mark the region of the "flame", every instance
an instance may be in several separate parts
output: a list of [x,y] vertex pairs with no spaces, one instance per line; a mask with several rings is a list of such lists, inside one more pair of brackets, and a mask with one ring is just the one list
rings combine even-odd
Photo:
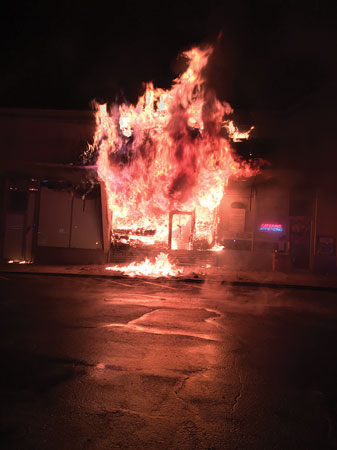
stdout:
[[205,87],[204,69],[213,50],[210,46],[204,49],[194,48],[182,54],[188,63],[185,72],[175,79],[170,90],[155,88],[151,82],[146,84],[144,93],[139,99],[136,105],[116,104],[109,108],[104,104],[96,104],[96,131],[93,144],[98,150],[97,168],[100,179],[105,183],[112,220],[113,237],[115,241],[124,242],[134,245],[167,243],[169,232],[169,212],[175,210],[192,213],[196,217],[193,232],[193,242],[205,240],[214,245],[214,235],[217,222],[216,211],[223,196],[225,186],[231,176],[250,176],[254,170],[236,158],[228,140],[223,133],[223,117],[233,112],[230,105],[217,99],[214,93]]
[[26,260],[16,259],[18,260],[8,260],[7,263],[10,264],[32,264],[32,261]]
[[131,277],[140,276],[146,276],[155,278],[162,277],[166,277],[170,276],[173,277],[178,276],[182,274],[182,270],[170,262],[168,254],[161,253],[155,258],[155,262],[153,264],[147,257],[143,262],[139,263],[132,262],[132,263],[126,266],[112,266],[106,267],[106,270],[117,272],[120,272]]
[[249,139],[250,134],[254,128],[254,126],[252,126],[249,130],[245,132],[239,131],[239,129],[237,128],[232,120],[227,120],[223,122],[224,129],[225,128],[226,129],[228,133],[230,138],[235,142],[242,142],[242,140],[246,140]]
[[215,244],[211,249],[210,247],[210,251],[219,252],[223,250],[224,250],[225,247],[223,245]]

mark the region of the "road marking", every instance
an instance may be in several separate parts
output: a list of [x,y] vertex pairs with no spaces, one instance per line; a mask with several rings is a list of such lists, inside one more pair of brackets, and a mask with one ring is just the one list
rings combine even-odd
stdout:
[[112,280],[109,280],[109,281],[118,285],[124,286],[127,287],[134,287],[133,285],[125,284],[127,283],[118,282],[114,280],[110,279]]
[[172,287],[168,286],[158,283],[151,282],[143,280],[142,281],[142,282],[148,284],[161,287],[173,290],[177,290],[177,288]]

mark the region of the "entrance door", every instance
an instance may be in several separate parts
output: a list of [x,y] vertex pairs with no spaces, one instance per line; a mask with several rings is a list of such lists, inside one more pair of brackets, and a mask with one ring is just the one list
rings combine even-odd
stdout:
[[292,266],[295,269],[301,269],[305,270],[310,268],[310,247],[311,225],[311,218],[307,217],[299,217],[295,218],[290,218],[290,250]]
[[34,229],[35,208],[37,191],[35,189],[31,190],[18,187],[10,186],[7,191],[7,206],[5,214],[4,244],[3,249],[3,259],[10,261],[14,261],[18,262],[25,261],[32,261],[33,256],[32,252]]
[[178,211],[170,213],[169,222],[169,247],[174,250],[191,250],[193,243],[193,235],[195,219],[194,218],[194,213],[190,212],[181,212]]

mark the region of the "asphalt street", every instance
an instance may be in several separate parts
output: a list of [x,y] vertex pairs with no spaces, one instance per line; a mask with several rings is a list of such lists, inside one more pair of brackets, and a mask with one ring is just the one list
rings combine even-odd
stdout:
[[6,450],[111,450],[118,449],[237,450],[272,449],[320,450],[337,448],[337,293],[333,292],[228,286],[213,282],[200,283],[113,278],[109,279],[75,277],[2,274],[0,278],[1,369],[0,374],[1,411],[0,426],[0,448]]

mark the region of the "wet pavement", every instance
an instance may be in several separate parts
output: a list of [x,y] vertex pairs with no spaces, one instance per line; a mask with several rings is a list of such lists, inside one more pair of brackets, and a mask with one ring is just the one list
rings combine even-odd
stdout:
[[0,277],[1,359],[0,385],[1,399],[0,447],[7,450],[69,449],[74,450],[129,449],[199,449],[204,450],[227,449],[337,449],[337,297],[335,292],[277,289],[223,285],[214,281],[201,283],[122,279],[112,279],[2,273]]

